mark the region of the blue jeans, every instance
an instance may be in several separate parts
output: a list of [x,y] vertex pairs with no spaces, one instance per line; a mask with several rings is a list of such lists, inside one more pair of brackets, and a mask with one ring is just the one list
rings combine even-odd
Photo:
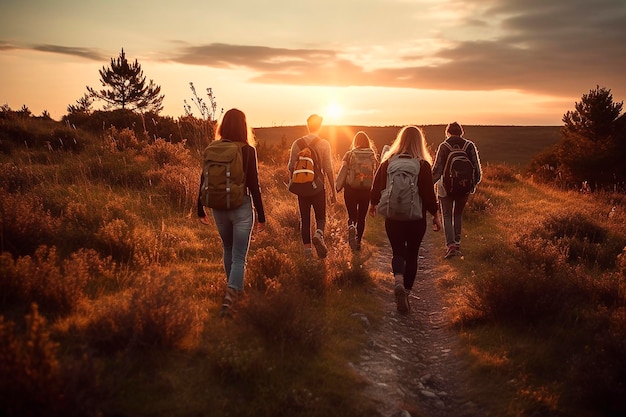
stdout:
[[446,239],[446,245],[448,246],[453,244],[460,245],[461,239],[462,217],[464,208],[469,198],[469,194],[459,196],[447,196],[439,198],[443,221],[443,226]]
[[212,209],[213,216],[222,241],[223,249],[223,259],[224,267],[227,277],[227,283],[228,287],[239,291],[243,290],[245,266],[254,219],[254,214],[250,197],[245,195],[244,204],[236,209],[228,210],[222,210]]

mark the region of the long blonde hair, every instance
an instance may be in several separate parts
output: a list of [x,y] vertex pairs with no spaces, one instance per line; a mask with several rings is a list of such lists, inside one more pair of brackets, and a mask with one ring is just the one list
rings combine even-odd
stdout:
[[421,128],[412,125],[401,128],[396,137],[388,152],[386,152],[383,161],[388,159],[392,156],[398,154],[408,154],[414,157],[422,159],[428,162],[432,165],[432,157],[426,145],[425,136]]

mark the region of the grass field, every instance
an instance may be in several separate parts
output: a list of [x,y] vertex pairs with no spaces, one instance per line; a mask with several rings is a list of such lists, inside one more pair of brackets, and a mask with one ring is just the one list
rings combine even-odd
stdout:
[[[485,163],[504,163],[521,168],[526,167],[534,156],[559,140],[559,126],[464,126],[465,137],[475,142],[479,150],[481,161]],[[336,153],[342,156],[349,148],[354,134],[360,130],[365,131],[375,142],[379,150],[386,144],[390,144],[394,139],[400,127],[396,126],[378,127],[356,126],[324,126],[320,135],[330,140]],[[305,126],[290,126],[286,127],[258,128],[254,130],[260,143],[266,143],[270,145],[282,145],[290,146],[293,140],[307,133]],[[444,138],[445,125],[427,125],[423,127],[427,141],[434,155],[438,145]]]
[[[286,189],[285,150],[275,150],[305,132],[303,128],[258,129],[260,170],[268,222],[265,233],[254,236],[248,260],[246,295],[235,321],[222,321],[217,315],[225,285],[217,228],[200,225],[195,216],[200,167],[198,156],[183,144],[137,137],[132,131],[112,128],[93,134],[35,118],[0,118],[0,416],[277,416],[372,416],[372,406],[360,396],[362,384],[349,367],[363,341],[363,330],[354,313],[378,321],[379,307],[372,301],[367,259],[386,238],[371,239],[360,256],[353,256],[345,240],[346,212],[340,203],[329,212],[327,243],[334,249],[326,260],[311,266],[300,253],[298,216],[293,197]],[[518,394],[514,402],[502,405],[501,416],[559,415],[593,417],[621,415],[625,412],[626,286],[626,201],[621,194],[584,194],[554,190],[525,179],[516,168],[555,140],[556,128],[468,126],[467,137],[476,140],[486,165],[484,180],[466,210],[467,258],[443,265],[440,284],[477,375],[493,383],[515,382]],[[340,155],[357,128],[326,128]],[[379,145],[391,141],[397,128],[367,128]],[[428,138],[441,138],[442,126],[426,128]]]

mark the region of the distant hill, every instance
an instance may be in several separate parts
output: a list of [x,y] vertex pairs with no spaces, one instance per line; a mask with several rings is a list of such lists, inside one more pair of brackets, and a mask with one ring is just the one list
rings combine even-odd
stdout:
[[[465,137],[475,142],[479,150],[480,156],[483,163],[505,163],[521,167],[525,167],[530,163],[534,156],[558,141],[560,126],[475,126],[469,125],[464,127],[465,131]],[[335,153],[342,155],[348,149],[355,133],[360,130],[365,131],[375,142],[379,150],[385,145],[392,142],[400,127],[396,126],[324,126],[321,135],[331,141]],[[307,133],[306,126],[280,126],[282,127],[254,128],[257,139],[261,142],[265,141],[268,145],[279,144],[282,140],[288,147],[294,139]],[[427,141],[434,154],[438,145],[444,138],[445,125],[429,125],[423,126]]]

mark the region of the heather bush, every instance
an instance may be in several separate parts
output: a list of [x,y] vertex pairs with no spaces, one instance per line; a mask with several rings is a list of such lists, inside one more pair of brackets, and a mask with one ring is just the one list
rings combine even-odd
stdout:
[[84,307],[83,315],[88,320],[76,320],[68,326],[73,336],[81,335],[94,348],[103,353],[111,353],[131,349],[140,351],[153,348],[186,349],[196,346],[199,342],[206,313],[200,309],[198,304],[194,302],[188,293],[191,287],[185,276],[174,271],[168,272],[154,268],[138,276],[128,289],[109,295],[100,297],[96,302]]
[[4,416],[27,417],[35,417],[44,415],[55,416],[63,415],[64,407],[62,376],[61,368],[57,355],[59,347],[58,343],[53,341],[45,319],[40,315],[36,304],[32,304],[31,311],[26,317],[26,328],[24,334],[19,334],[14,323],[6,320],[0,315],[0,414]]
[[[283,283],[280,287],[276,287],[261,297],[248,297],[242,307],[239,319],[251,326],[269,344],[278,348],[282,354],[295,349],[304,353],[315,353],[322,347],[326,330],[324,318],[318,307],[314,305],[315,298],[311,296],[310,288],[301,288],[307,284],[299,282],[302,276]],[[324,274],[316,274],[321,279]]]
[[281,252],[274,247],[269,246],[257,250],[249,255],[246,270],[246,286],[258,291],[263,292],[273,288],[283,280],[286,280],[295,274],[295,265],[291,257],[288,253]]
[[173,271],[167,273],[163,270],[153,268],[150,272],[142,275],[133,289],[130,302],[132,307],[134,333],[133,338],[133,344],[140,348],[153,347],[179,348],[189,344],[195,344],[199,338],[202,327],[201,315],[195,303],[190,302],[187,292],[189,286],[185,281],[186,277]]
[[483,168],[483,172],[484,180],[492,182],[501,183],[510,183],[518,181],[517,174],[515,170],[509,165],[505,164],[486,164]]
[[33,254],[40,245],[56,241],[60,226],[60,221],[44,209],[43,199],[34,194],[4,194],[0,204],[0,233],[2,237],[2,250],[8,250],[16,256]]
[[[2,281],[2,287],[7,288],[7,294],[12,294],[13,299],[5,299],[10,304],[27,304],[32,301],[37,303],[43,309],[50,314],[66,314],[75,310],[81,301],[86,297],[85,290],[97,270],[102,271],[106,264],[100,262],[99,258],[92,251],[84,251],[74,254],[64,261],[59,260],[55,247],[40,246],[32,257],[28,256],[21,257],[12,262],[8,255],[3,254],[2,261],[4,269],[0,277]],[[97,258],[96,265],[92,260]]]
[[577,212],[566,212],[568,213],[550,215],[543,223],[541,228],[535,231],[535,234],[549,241],[557,243],[564,253],[566,253],[570,262],[576,262],[580,261],[590,266],[597,266],[604,269],[609,268],[614,268],[617,257],[626,244],[626,239],[622,237],[609,232],[605,227],[585,214]]

